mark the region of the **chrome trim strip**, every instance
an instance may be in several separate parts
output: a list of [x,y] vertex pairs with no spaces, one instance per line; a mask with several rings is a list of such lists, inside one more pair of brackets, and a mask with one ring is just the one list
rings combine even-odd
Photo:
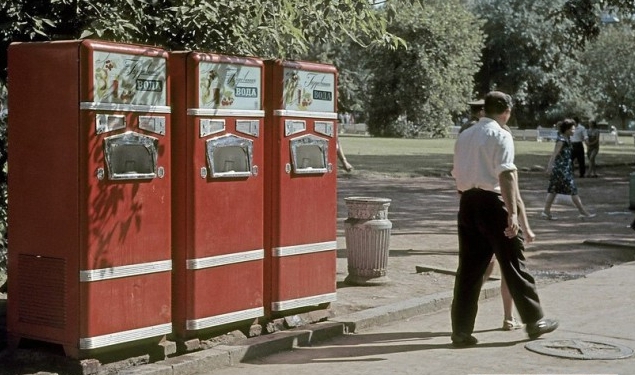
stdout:
[[79,349],[82,350],[93,349],[142,339],[147,338],[164,335],[172,333],[172,323],[167,323],[158,325],[136,329],[98,336],[86,338],[79,338]]
[[317,296],[306,297],[290,300],[276,302],[272,302],[272,311],[280,311],[293,309],[301,307],[316,305],[329,302],[333,302],[337,300],[336,293],[327,293],[329,294],[315,295]]
[[79,279],[80,277],[80,282],[88,282],[105,280],[146,274],[171,271],[172,269],[172,260],[162,260],[164,261],[159,261],[129,265],[106,268],[90,270],[80,270]]
[[133,112],[156,113],[171,113],[171,107],[169,106],[136,105],[132,104],[109,103],[89,102],[80,102],[80,110],[99,110],[112,111]]
[[278,257],[298,255],[326,251],[335,251],[337,248],[337,241],[330,241],[326,242],[298,245],[279,247],[274,247],[272,250],[272,254],[274,257]]
[[220,116],[227,117],[225,116],[246,117],[265,117],[265,110],[250,110],[228,109],[218,109],[196,108],[191,108],[187,110],[187,115],[202,116]]
[[274,110],[274,116],[299,117],[304,117],[326,119],[337,119],[338,117],[337,113],[333,112],[323,112],[307,111],[285,110]]
[[227,254],[202,258],[188,259],[186,262],[186,268],[191,270],[208,268],[250,261],[259,260],[264,258],[264,249],[260,249],[256,250],[248,251],[237,253]]
[[259,307],[257,308],[249,309],[235,312],[218,315],[205,318],[186,320],[186,330],[198,330],[245,320],[258,318],[264,315],[264,307]]

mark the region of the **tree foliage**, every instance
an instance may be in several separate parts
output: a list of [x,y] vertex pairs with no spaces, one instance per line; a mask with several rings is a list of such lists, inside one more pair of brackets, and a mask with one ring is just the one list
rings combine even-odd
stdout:
[[566,45],[578,49],[584,49],[587,43],[592,41],[598,37],[602,29],[602,15],[610,14],[615,15],[621,14],[630,15],[635,14],[635,2],[631,0],[567,0],[558,8],[548,14],[548,19],[551,20],[550,24],[557,25],[564,21],[569,21],[565,25],[564,35],[566,35]]
[[0,62],[3,72],[0,81],[6,79],[6,48],[10,42],[89,38],[155,45],[172,50],[186,49],[208,51],[219,53],[295,59],[305,56],[313,46],[327,43],[341,43],[349,39],[363,45],[398,45],[401,41],[386,32],[386,23],[366,0],[327,0],[318,2],[310,0],[286,0],[270,1],[248,0],[241,1],[227,0],[130,0],[109,2],[90,0],[5,0],[0,7],[0,43]]
[[[479,92],[484,93],[495,88],[508,92],[516,99],[513,121],[521,127],[532,127],[548,125],[565,116],[594,117],[595,103],[591,99],[585,85],[587,72],[580,58],[585,48],[597,38],[606,27],[601,16],[611,15],[616,16],[633,15],[635,11],[635,2],[616,0],[540,0],[529,2],[522,0],[476,0],[471,3],[473,11],[486,21],[484,30],[488,38],[483,54],[483,66],[476,79],[479,84]],[[626,16],[622,22],[629,20]]]
[[632,53],[635,49],[635,33],[629,25],[612,25],[604,30],[594,42],[589,43],[588,47],[580,58],[585,67],[585,86],[587,87],[588,99],[594,103],[598,109],[598,116],[602,119],[620,119],[623,129],[627,119],[634,117],[635,107],[635,61]]
[[391,2],[385,10],[389,15],[388,31],[404,39],[409,44],[407,48],[391,49],[377,48],[364,60],[371,76],[368,91],[367,107],[369,132],[373,135],[407,137],[415,136],[424,131],[442,135],[447,126],[452,124],[452,115],[465,109],[466,103],[471,97],[474,75],[480,66],[479,59],[483,38],[477,19],[457,0],[446,0],[414,1],[400,0]]
[[486,0],[476,2],[473,9],[481,17],[486,20],[484,30],[487,36],[486,46],[483,53],[483,66],[476,78],[479,85],[478,91],[483,94],[492,89],[502,90],[512,95],[515,100],[514,121],[517,126],[534,128],[539,125],[550,124],[554,118],[561,117],[566,111],[583,115],[577,111],[588,109],[582,101],[579,89],[581,67],[577,59],[576,53],[567,42],[572,25],[572,21],[562,20],[558,25],[548,21],[549,15],[560,12],[566,1],[538,0],[531,2],[521,0]]

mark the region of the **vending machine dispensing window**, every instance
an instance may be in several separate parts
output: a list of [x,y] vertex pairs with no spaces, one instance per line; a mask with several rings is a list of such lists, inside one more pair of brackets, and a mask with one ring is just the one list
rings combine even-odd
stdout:
[[328,140],[312,135],[308,135],[290,140],[291,159],[293,166],[293,172],[297,174],[319,174],[327,172],[328,158]]
[[253,146],[253,140],[247,139],[233,135],[226,135],[219,137],[210,139],[206,141],[206,155],[212,178],[224,178],[247,177],[252,176]]
[[163,174],[162,167],[157,170],[158,139],[133,132],[125,133],[105,138],[104,143],[105,157],[110,179],[115,180],[144,179],[151,179]]

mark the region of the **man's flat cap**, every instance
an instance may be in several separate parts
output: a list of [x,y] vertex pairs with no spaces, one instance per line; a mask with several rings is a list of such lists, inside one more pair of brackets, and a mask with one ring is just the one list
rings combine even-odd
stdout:
[[485,102],[484,99],[478,99],[480,100],[472,101],[468,102],[468,105],[473,106],[484,106]]

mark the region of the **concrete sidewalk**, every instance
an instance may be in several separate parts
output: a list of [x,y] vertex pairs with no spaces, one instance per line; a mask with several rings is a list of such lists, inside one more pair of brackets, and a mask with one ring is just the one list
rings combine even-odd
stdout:
[[[418,320],[422,332],[447,331],[447,335],[441,335],[435,338],[439,345],[449,345],[449,317],[447,312],[453,295],[448,291],[413,298],[336,317],[327,322],[314,324],[305,327],[244,340],[233,345],[220,345],[212,349],[201,351],[122,371],[121,374],[171,374],[176,375],[206,373],[256,358],[299,347],[317,345],[322,341],[354,332],[381,331],[383,326],[391,323],[390,330],[394,329],[395,325],[413,318]],[[635,308],[635,261],[592,273],[582,278],[545,285],[539,291],[547,316],[560,319],[561,327],[556,331],[542,339],[578,339],[594,341],[610,342],[630,348],[635,348],[635,326],[632,322],[632,315]],[[499,282],[493,281],[485,284],[482,295],[481,307],[477,320],[477,336],[484,347],[491,346],[503,337],[513,345],[528,339],[522,330],[502,334],[498,329],[502,321],[500,298],[494,298],[499,295]],[[483,352],[463,349],[461,354],[466,373],[480,373],[476,370],[478,363],[489,363],[489,358],[483,358]],[[626,374],[635,367],[635,357],[610,363],[610,373]],[[514,373],[537,370],[529,364],[514,367]],[[434,374],[457,373],[463,372],[444,372],[442,365]],[[588,369],[589,362],[585,362],[580,369]],[[567,366],[577,366],[577,362],[570,362]],[[497,354],[490,350],[492,356]]]
[[[290,374],[316,375],[345,373],[349,375],[384,374],[460,375],[493,374],[540,375],[555,374],[626,375],[635,373],[635,357],[631,354],[635,343],[635,327],[632,323],[633,298],[635,287],[631,281],[635,266],[632,262],[590,274],[586,277],[548,285],[539,291],[547,316],[560,318],[560,329],[531,342],[523,330],[501,331],[500,301],[497,297],[480,302],[474,335],[480,340],[476,346],[462,349],[453,348],[450,343],[449,309],[445,308],[437,312],[399,320],[387,325],[369,327],[356,334],[339,336],[328,341],[245,362],[221,369],[201,372],[207,375],[267,375]],[[538,353],[526,347],[539,345],[551,351],[549,355]],[[584,360],[564,357],[584,355]]]

